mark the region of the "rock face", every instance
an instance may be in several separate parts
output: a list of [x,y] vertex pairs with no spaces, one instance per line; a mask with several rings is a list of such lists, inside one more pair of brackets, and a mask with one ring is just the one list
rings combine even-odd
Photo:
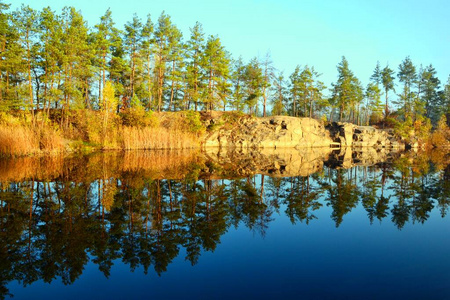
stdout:
[[396,149],[405,149],[405,144],[400,137],[395,135],[391,129],[385,130],[379,129],[369,126],[359,126],[349,123],[334,122],[326,126],[326,128],[330,133],[331,138],[335,144],[339,144],[341,148],[344,147],[350,147],[357,148],[366,147]]
[[278,116],[258,118],[254,118],[247,116],[242,116],[230,122],[220,114],[205,121],[207,128],[215,127],[207,133],[202,144],[204,148],[215,147],[234,149],[295,148],[295,149],[324,147],[331,148],[343,148],[348,147],[357,148],[366,147],[396,149],[400,149],[404,148],[404,144],[399,137],[394,136],[393,132],[388,130],[383,130],[368,126],[359,126],[349,123],[334,122],[325,126],[321,121],[309,118],[300,118],[284,116]]
[[280,116],[256,118],[243,118],[238,121],[236,125],[231,127],[223,126],[206,137],[204,144],[205,147],[228,147],[241,149],[246,148],[256,149],[263,148],[296,148],[329,147],[332,141],[328,132],[323,124],[315,119]]

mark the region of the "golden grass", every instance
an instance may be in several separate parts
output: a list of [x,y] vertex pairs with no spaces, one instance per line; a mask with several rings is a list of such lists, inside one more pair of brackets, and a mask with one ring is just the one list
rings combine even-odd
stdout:
[[20,156],[42,152],[57,152],[62,150],[64,146],[62,137],[57,131],[50,127],[45,126],[32,128],[27,126],[19,125],[12,126],[10,125],[0,125],[0,154],[8,156]]
[[0,153],[4,155],[25,155],[31,153],[35,153],[40,150],[39,143],[39,138],[36,134],[31,128],[18,125],[16,126],[10,126],[0,125]]
[[64,147],[63,139],[58,131],[48,127],[43,127],[39,129],[40,143],[40,149],[47,152],[51,151],[55,151],[60,152]]
[[121,128],[122,142],[122,149],[126,150],[151,149],[181,149],[198,148],[200,144],[196,135],[176,129],[168,129],[164,127],[159,127],[155,128],[151,127],[145,127],[141,128],[137,127],[129,127],[125,126]]

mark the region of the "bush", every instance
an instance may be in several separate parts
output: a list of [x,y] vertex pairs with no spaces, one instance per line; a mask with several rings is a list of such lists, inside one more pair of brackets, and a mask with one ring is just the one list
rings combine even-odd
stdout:
[[186,120],[187,130],[189,132],[198,134],[203,132],[205,128],[204,127],[202,122],[201,121],[200,113],[190,110],[186,112],[186,117],[185,115]]
[[126,126],[147,127],[158,127],[159,123],[158,119],[154,115],[152,111],[146,112],[141,106],[137,108],[129,108],[125,110],[119,114],[121,121],[122,125]]

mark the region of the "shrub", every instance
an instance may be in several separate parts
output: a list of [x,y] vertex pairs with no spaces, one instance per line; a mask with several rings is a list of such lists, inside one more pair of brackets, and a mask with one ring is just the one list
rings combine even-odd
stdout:
[[201,113],[190,110],[188,111],[187,111],[185,116],[187,125],[187,131],[193,133],[197,134],[202,133],[205,129],[201,120],[200,114]]
[[120,117],[122,125],[126,126],[149,127],[159,127],[159,121],[154,115],[152,111],[146,112],[142,106],[137,108],[129,108],[120,113]]

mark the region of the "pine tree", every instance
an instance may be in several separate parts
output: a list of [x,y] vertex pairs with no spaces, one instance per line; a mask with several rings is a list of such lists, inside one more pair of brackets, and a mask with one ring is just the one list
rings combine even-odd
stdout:
[[27,107],[32,110],[34,116],[34,100],[32,76],[32,71],[36,65],[36,61],[32,58],[36,56],[35,55],[37,39],[39,33],[38,18],[38,14],[35,10],[28,6],[22,5],[20,9],[16,10],[13,14],[13,22],[18,31],[19,42],[25,53],[24,61],[26,65],[28,86],[28,103]]
[[440,114],[445,114],[447,118],[447,122],[450,122],[450,75],[447,80],[447,82],[442,93],[441,94],[441,99],[442,105],[441,105],[439,110],[440,112]]
[[345,57],[342,57],[342,61],[337,65],[338,73],[338,78],[337,82],[333,85],[332,98],[333,104],[339,108],[339,119],[342,121],[345,112],[348,111],[349,112],[348,119],[352,119],[353,122],[355,122],[357,111],[356,113],[356,108],[360,103],[362,101],[363,97],[362,89],[360,81],[355,77],[353,73],[349,68],[348,62]]
[[148,14],[145,24],[143,24],[141,35],[142,37],[141,50],[141,56],[144,62],[144,71],[143,71],[145,79],[145,89],[140,93],[141,99],[146,99],[146,105],[148,109],[152,109],[153,91],[154,85],[153,79],[153,75],[152,71],[153,65],[154,43],[155,43],[153,34],[154,32],[154,25],[151,20],[151,16],[152,15]]
[[401,102],[403,106],[402,108],[405,118],[412,115],[413,109],[413,102],[416,95],[412,90],[413,85],[416,81],[417,76],[416,73],[416,69],[408,55],[402,62],[399,66],[399,71],[398,75],[399,81],[403,83],[403,92],[400,96]]
[[371,119],[376,122],[380,120],[382,116],[383,106],[383,104],[381,100],[381,91],[378,85],[374,83],[369,83],[367,86],[365,93],[365,97],[367,101],[366,106],[366,123],[368,126]]
[[205,45],[204,44],[204,40],[205,40],[202,26],[199,22],[195,22],[197,23],[190,29],[191,35],[189,40],[187,43],[187,47],[186,56],[187,60],[186,75],[186,85],[185,94],[187,97],[188,104],[187,105],[188,109],[190,109],[191,104],[194,103],[194,110],[197,111],[199,102],[202,93],[202,83],[204,75],[201,68],[202,58],[203,53]]
[[[182,34],[180,30],[174,25],[170,29],[169,43],[169,47],[168,62],[170,65],[170,72],[168,76],[168,80],[170,81],[170,95],[169,99],[168,110],[172,109],[175,110],[175,100],[179,98],[178,94],[182,87],[182,74],[184,67],[184,45],[182,41]],[[182,106],[178,102],[178,106],[181,107]]]
[[205,48],[202,64],[205,71],[205,75],[206,87],[203,101],[206,109],[213,110],[216,105],[218,105],[221,100],[223,108],[225,108],[227,99],[230,92],[228,82],[230,76],[229,69],[230,59],[228,58],[228,54],[222,45],[219,38],[216,36],[209,36]]
[[419,84],[420,86],[419,91],[419,95],[420,99],[424,106],[425,112],[425,116],[431,119],[435,123],[437,122],[440,116],[439,111],[440,101],[441,99],[439,91],[440,87],[440,80],[436,77],[437,73],[434,67],[431,64],[419,73]]
[[164,85],[166,80],[166,65],[170,51],[169,45],[170,43],[170,38],[172,27],[172,23],[169,16],[163,12],[158,19],[158,24],[154,34],[155,38],[155,46],[156,50],[155,65],[154,72],[155,70],[157,89],[157,97],[158,101],[157,106],[157,110],[160,111],[163,106],[163,100],[165,89]]
[[231,105],[235,110],[239,111],[243,111],[245,107],[244,96],[245,98],[245,72],[246,66],[244,65],[242,57],[240,57],[233,62],[233,69],[231,77],[233,89],[233,93],[232,98]]
[[7,107],[4,102],[4,92],[6,85],[3,79],[5,76],[5,59],[6,61],[5,53],[7,49],[7,43],[10,37],[10,33],[11,29],[9,24],[10,14],[5,12],[9,9],[10,5],[4,3],[0,0],[0,54],[1,52],[0,59],[0,73],[1,77],[0,86],[0,108]]
[[[23,82],[26,82],[26,78],[21,75],[27,73],[27,68],[26,61],[22,58],[26,57],[26,52],[21,41],[19,28],[14,24],[18,22],[15,18],[15,13],[10,13],[6,14],[2,11],[0,15],[2,35],[1,56],[1,63],[0,67],[2,80],[1,85],[2,93],[1,97],[3,101],[2,105],[2,109],[20,108],[27,104],[22,101],[23,92],[21,87]],[[1,4],[0,9],[8,9],[9,5]]]
[[324,84],[317,79],[320,77],[320,74],[314,70],[314,66],[310,68],[307,64],[298,76],[298,92],[301,106],[303,104],[303,116],[309,116],[311,119],[313,116],[313,109],[316,102],[322,103],[322,92],[325,88]]
[[245,67],[245,90],[246,96],[245,103],[248,109],[250,114],[255,113],[258,103],[259,98],[263,95],[263,90],[264,80],[263,71],[257,58],[255,56]]
[[106,83],[107,77],[107,73],[109,73],[109,67],[111,64],[113,48],[113,44],[116,39],[117,30],[114,26],[114,23],[110,9],[108,9],[105,13],[100,19],[100,23],[95,26],[96,30],[93,34],[93,40],[97,59],[95,60],[98,66],[99,74],[99,81],[98,88],[99,102],[102,95],[102,87],[104,87]]
[[319,105],[322,106],[327,104],[324,101],[322,92],[326,88],[323,82],[319,80],[320,74],[316,71],[315,71],[314,67],[311,67],[312,84],[310,87],[309,111],[309,116],[310,118],[314,117],[313,112],[315,105]]
[[273,63],[270,57],[269,51],[266,55],[262,64],[263,66],[263,78],[262,87],[263,107],[263,115],[265,118],[266,114],[266,107],[268,96],[268,92],[267,92],[270,88],[272,79],[274,75],[274,70]]
[[377,61],[377,63],[372,75],[371,74],[370,80],[376,84],[379,85],[382,83],[382,72],[379,61]]
[[[134,14],[132,21],[125,24],[124,44],[127,54],[129,61],[129,68],[130,70],[128,91],[126,99],[130,99],[134,97],[137,77],[137,70],[140,64],[140,55],[139,55],[141,44],[142,37],[141,35],[143,26],[142,22],[138,16]],[[125,106],[124,108],[128,107],[128,102],[122,104]]]
[[282,71],[275,78],[273,82],[273,86],[274,94],[272,100],[273,104],[272,109],[272,114],[275,115],[281,115],[285,113],[286,90],[284,78]]
[[54,12],[48,7],[43,9],[40,13],[41,42],[42,44],[40,48],[40,56],[42,59],[41,66],[43,74],[43,79],[42,81],[44,90],[43,93],[43,107],[47,109],[47,113],[52,105],[56,106],[61,96],[61,91],[58,87],[60,81],[60,77],[64,45],[62,44],[63,30],[61,17]]
[[290,81],[289,86],[290,87],[289,92],[290,95],[292,116],[297,117],[299,116],[299,108],[298,106],[300,101],[301,89],[301,81],[300,77],[301,69],[299,65],[297,65],[294,70],[292,74],[289,77]]
[[385,120],[389,114],[388,98],[389,100],[388,94],[390,90],[394,90],[394,70],[390,69],[388,65],[386,65],[386,66],[382,71],[381,75],[382,83],[384,89],[385,95],[385,116],[384,114]]
[[93,50],[88,43],[88,30],[87,25],[80,12],[78,12],[72,7],[64,7],[62,15],[63,30],[62,39],[64,46],[62,53],[63,88],[64,96],[63,112],[66,119],[66,127],[68,124],[68,112],[72,105],[75,109],[84,107],[84,101],[86,86],[86,77],[91,77],[91,62],[93,58]]

